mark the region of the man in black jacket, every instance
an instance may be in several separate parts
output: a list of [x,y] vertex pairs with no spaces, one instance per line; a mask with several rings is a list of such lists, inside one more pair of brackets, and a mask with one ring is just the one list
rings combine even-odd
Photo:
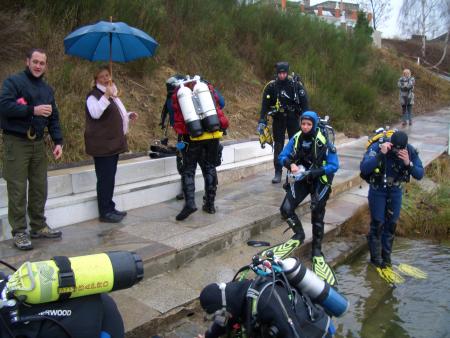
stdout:
[[[25,70],[8,78],[4,81],[2,91],[0,95],[0,113],[4,147],[3,164],[3,176],[7,183],[8,197],[8,219],[11,226],[15,246],[22,250],[32,249],[32,244],[27,232],[26,213],[28,212],[31,227],[30,236],[34,238],[61,238],[61,232],[50,229],[46,223],[44,212],[47,195],[47,162],[44,138],[44,129],[47,128],[54,143],[53,155],[56,160],[62,156],[62,147],[63,139],[59,121],[59,114],[54,97],[53,90],[43,79],[47,66],[47,56],[44,50],[34,48],[27,56]],[[28,206],[27,203],[27,181],[28,183]]]
[[272,128],[274,143],[274,159],[275,175],[271,183],[281,183],[282,167],[278,161],[278,157],[282,150],[284,145],[286,129],[290,140],[300,129],[299,118],[302,113],[308,110],[308,99],[306,91],[298,76],[288,76],[289,64],[286,62],[278,62],[276,65],[276,78],[268,83],[263,90],[262,104],[257,131],[261,134],[267,125],[267,113],[272,110],[273,124]]

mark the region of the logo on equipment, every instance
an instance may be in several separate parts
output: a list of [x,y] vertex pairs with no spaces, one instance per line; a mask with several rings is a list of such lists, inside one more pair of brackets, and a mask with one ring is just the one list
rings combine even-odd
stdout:
[[72,312],[70,309],[49,309],[41,312],[37,315],[47,316],[60,317],[67,317],[71,316]]

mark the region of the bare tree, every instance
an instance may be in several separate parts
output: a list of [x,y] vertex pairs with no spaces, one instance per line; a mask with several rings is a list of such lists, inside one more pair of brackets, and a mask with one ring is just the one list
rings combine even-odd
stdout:
[[398,19],[402,30],[404,33],[420,35],[422,40],[421,53],[423,59],[426,55],[426,42],[427,36],[434,37],[438,31],[442,31],[442,22],[441,18],[442,12],[445,8],[448,0],[403,0]]
[[442,63],[446,56],[449,41],[450,29],[450,0],[446,0],[445,6],[444,9],[446,9],[442,12],[442,16],[446,25],[447,31],[444,43],[444,48],[443,53],[439,61],[434,65],[433,64],[433,68],[436,68]]
[[391,5],[389,0],[365,0],[361,3],[366,9],[366,10],[372,13],[373,25],[374,30],[377,30],[377,27],[387,20],[390,15]]

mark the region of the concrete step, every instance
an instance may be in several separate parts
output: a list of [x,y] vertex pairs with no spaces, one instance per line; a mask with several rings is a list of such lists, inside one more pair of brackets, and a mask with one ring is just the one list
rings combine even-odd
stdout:
[[[146,279],[142,282],[129,289],[112,293],[124,318],[128,338],[133,337],[150,337],[154,335],[160,335],[168,323],[172,323],[195,312],[201,312],[197,299],[203,287],[211,282],[230,282],[239,268],[250,263],[252,256],[262,249],[250,247],[245,244],[248,239],[263,240],[274,244],[284,242],[292,235],[291,231],[284,233],[285,225],[280,219],[273,219],[258,233],[247,232],[238,239],[228,241],[226,245],[217,244],[209,244],[211,249],[209,254],[190,261],[177,269],[173,269]],[[346,257],[354,250],[361,247],[364,238],[360,238],[357,242],[335,240],[341,225],[346,221],[351,218],[354,213],[367,205],[367,192],[368,188],[365,183],[362,187],[357,186],[334,197],[328,202],[325,223],[325,236],[323,246],[323,251],[329,262],[333,265]],[[310,221],[311,215],[304,204],[301,208],[301,219],[307,236],[305,242],[294,254],[301,257],[303,263],[310,266],[312,231]],[[207,324],[197,329],[199,334],[204,332]],[[160,290],[166,290],[163,294]]]
[[[152,159],[146,157],[123,161],[118,165],[114,198],[118,208],[122,210],[129,210],[163,202],[174,198],[180,191],[180,177],[176,169],[175,157]],[[96,177],[93,165],[74,168],[50,171],[48,181],[49,188],[46,209],[47,222],[52,228],[56,228],[96,218],[98,214],[96,194]],[[256,140],[248,142],[238,143],[225,146],[223,152],[223,163],[218,169],[218,173],[221,183],[232,182],[257,172],[266,170],[270,167],[273,156],[269,146],[262,150]],[[7,205],[8,201],[5,181],[0,178],[0,240],[11,238],[9,223],[7,217]],[[199,168],[196,177],[196,186],[198,192],[203,190],[203,180]]]

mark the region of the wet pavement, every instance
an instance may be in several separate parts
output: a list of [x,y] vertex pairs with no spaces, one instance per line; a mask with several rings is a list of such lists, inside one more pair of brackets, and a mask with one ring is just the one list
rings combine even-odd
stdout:
[[[183,306],[194,302],[204,285],[211,282],[230,280],[241,265],[248,264],[249,258],[258,250],[241,245],[250,238],[260,238],[275,243],[290,237],[290,232],[282,233],[285,228],[279,214],[279,206],[285,194],[280,184],[271,185],[272,170],[223,186],[219,184],[216,203],[218,213],[211,215],[201,211],[202,193],[197,193],[196,200],[199,210],[182,222],[175,221],[175,216],[182,209],[183,201],[172,200],[147,207],[130,210],[123,222],[116,224],[103,223],[93,220],[63,227],[63,238],[59,240],[33,240],[34,250],[23,253],[14,248],[11,240],[0,242],[0,258],[16,266],[27,260],[35,261],[46,260],[56,255],[76,256],[115,250],[128,250],[138,252],[145,264],[145,280],[132,288],[112,293],[123,315],[129,337],[145,337],[148,332],[155,332],[155,325],[176,313],[187,310]],[[325,221],[327,232],[334,233],[338,226],[367,204],[367,186],[361,184],[359,176],[359,164],[363,154],[366,137],[337,145],[341,168],[338,172],[333,183],[334,198],[328,202]],[[450,117],[450,108],[429,115],[415,118],[414,125],[405,129],[410,135],[410,143],[418,147],[423,163],[427,164],[447,149]],[[302,218],[308,242],[311,238],[311,230],[308,200],[297,209]],[[185,327],[186,335],[172,337],[192,337],[191,332],[194,328]],[[344,246],[343,251],[352,250]]]

